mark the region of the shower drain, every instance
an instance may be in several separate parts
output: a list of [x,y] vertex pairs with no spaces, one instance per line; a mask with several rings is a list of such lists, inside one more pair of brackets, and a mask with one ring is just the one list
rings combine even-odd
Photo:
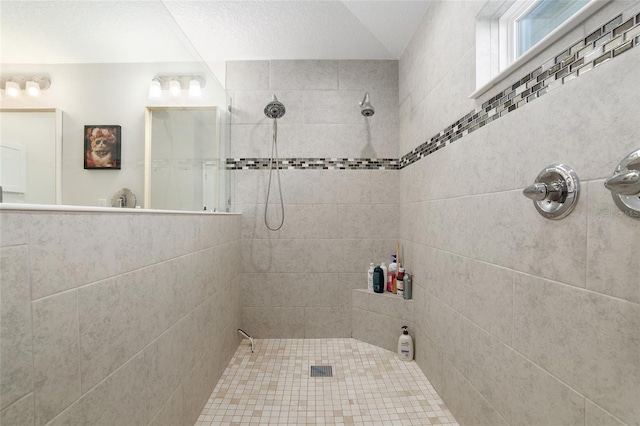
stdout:
[[333,377],[332,370],[332,366],[312,366],[310,367],[311,377]]

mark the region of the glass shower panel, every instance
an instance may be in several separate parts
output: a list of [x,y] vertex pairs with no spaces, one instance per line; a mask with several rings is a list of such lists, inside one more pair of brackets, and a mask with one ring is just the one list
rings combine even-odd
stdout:
[[224,137],[224,128],[221,124],[220,111],[217,107],[164,107],[148,109],[147,114],[149,129],[147,147],[148,167],[145,188],[145,207],[156,209],[194,211],[226,211],[225,170],[222,150]]

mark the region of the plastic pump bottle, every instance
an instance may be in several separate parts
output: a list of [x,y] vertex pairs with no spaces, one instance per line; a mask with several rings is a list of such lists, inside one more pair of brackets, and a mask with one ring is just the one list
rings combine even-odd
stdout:
[[373,277],[373,291],[376,293],[383,293],[384,291],[384,274],[382,269],[379,265],[374,268]]
[[396,256],[392,254],[392,261],[389,266],[388,269],[387,287],[387,291],[395,294],[397,293],[396,280],[397,269]]
[[401,360],[406,361],[412,361],[414,354],[414,350],[412,337],[408,333],[407,326],[402,326],[403,332],[400,336],[398,343],[398,355]]
[[368,271],[368,276],[367,287],[368,291],[373,292],[373,282],[374,268],[374,264],[372,263],[371,262]]

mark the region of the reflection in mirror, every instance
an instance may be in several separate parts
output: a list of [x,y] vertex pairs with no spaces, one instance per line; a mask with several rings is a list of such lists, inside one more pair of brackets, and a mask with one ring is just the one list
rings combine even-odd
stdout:
[[[129,188],[141,202],[144,194],[145,148],[145,121],[144,112],[147,107],[181,107],[214,106],[226,112],[230,99],[207,64],[203,61],[161,1],[127,2],[95,1],[47,1],[0,1],[0,65],[3,78],[14,76],[44,76],[52,83],[38,97],[0,98],[0,107],[7,109],[57,109],[62,111],[65,126],[61,131],[62,150],[60,175],[63,186],[54,197],[45,202],[84,206],[109,206],[112,195],[122,188]],[[84,126],[107,126],[121,127],[121,168],[84,169]],[[149,86],[156,76],[180,76],[195,75],[202,77],[202,96],[196,99],[188,98],[188,88],[183,88],[179,96],[170,96],[165,89],[159,99],[149,100]],[[51,180],[40,179],[28,185],[28,193],[51,184]],[[219,144],[222,148],[228,144],[228,129],[221,129]],[[45,199],[30,202],[26,195],[13,201],[43,203]],[[218,126],[228,126],[227,118],[221,118]],[[41,127],[34,120],[27,127]],[[200,185],[200,179],[192,185]]]
[[228,211],[225,194],[226,172],[222,152],[221,140],[225,137],[223,127],[225,111],[215,107],[147,107],[145,145],[145,208],[177,210],[189,210]]
[[3,202],[14,203],[47,204],[59,204],[61,200],[61,139],[62,117],[61,111],[53,109],[14,109],[0,109],[0,183],[3,193]]

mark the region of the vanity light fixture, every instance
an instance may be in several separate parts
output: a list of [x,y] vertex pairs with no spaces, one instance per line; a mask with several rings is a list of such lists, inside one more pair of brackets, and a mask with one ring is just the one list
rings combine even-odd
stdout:
[[41,91],[49,88],[51,84],[49,78],[41,76],[10,76],[4,77],[4,76],[0,78],[0,88],[5,90],[5,96],[9,98],[21,98],[23,89],[27,96],[34,98],[40,97]]
[[10,98],[17,98],[21,96],[21,92],[19,84],[13,81],[7,81],[5,85],[5,95]]
[[149,96],[148,94],[149,99],[154,100],[161,100],[162,98],[162,90],[161,83],[160,79],[156,77],[151,81],[149,89]]
[[205,78],[200,75],[157,75],[150,81],[149,94],[149,99],[158,101],[163,99],[163,91],[167,90],[171,98],[176,99],[183,97],[183,90],[188,91],[188,99],[201,99],[203,94],[202,89],[206,84]]
[[181,87],[180,82],[176,79],[172,79],[169,84],[169,92],[171,96],[171,97],[176,98],[180,97],[181,93]]
[[188,98],[191,99],[201,99],[202,97],[202,91],[200,83],[197,79],[193,78],[195,79],[190,80],[189,85]]

